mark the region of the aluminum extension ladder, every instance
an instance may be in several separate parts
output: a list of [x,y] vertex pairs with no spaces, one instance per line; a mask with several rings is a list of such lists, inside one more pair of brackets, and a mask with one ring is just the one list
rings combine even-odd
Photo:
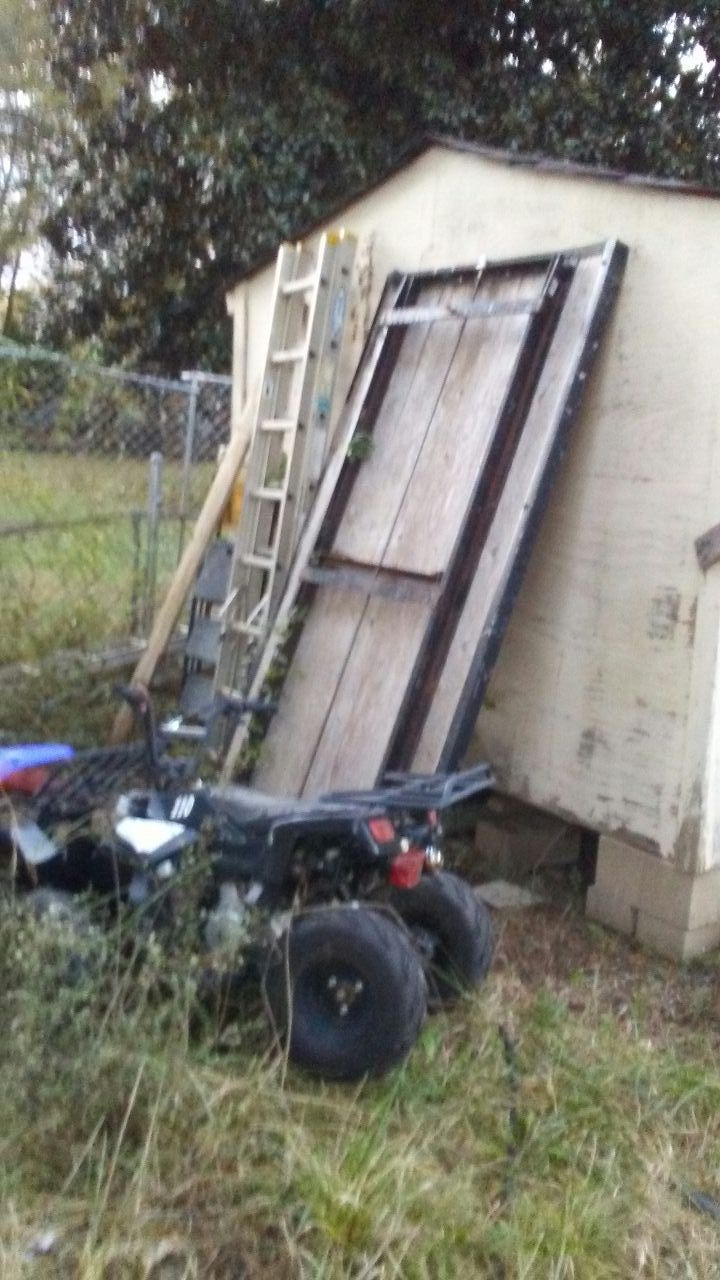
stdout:
[[269,344],[256,422],[249,450],[242,510],[234,545],[227,597],[224,604],[213,693],[242,695],[251,679],[254,657],[260,652],[282,594],[289,565],[314,496],[328,450],[331,410],[357,240],[341,231],[324,233],[315,251],[302,243],[280,247],[276,270]]

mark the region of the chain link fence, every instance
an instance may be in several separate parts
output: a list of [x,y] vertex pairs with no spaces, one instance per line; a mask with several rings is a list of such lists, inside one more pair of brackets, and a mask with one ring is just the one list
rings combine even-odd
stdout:
[[194,371],[175,381],[75,362],[52,352],[0,343],[0,598],[0,666],[40,661],[59,650],[90,652],[146,635],[158,599],[181,553],[185,532],[201,502],[212,475],[219,448],[230,438],[230,378]]

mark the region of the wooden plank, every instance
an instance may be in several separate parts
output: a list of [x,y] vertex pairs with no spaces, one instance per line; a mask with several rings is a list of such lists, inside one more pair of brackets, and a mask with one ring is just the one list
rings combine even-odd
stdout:
[[[461,755],[479,709],[482,693],[502,635],[501,614],[504,603],[509,610],[508,590],[514,599],[523,567],[523,538],[532,536],[542,489],[546,486],[553,449],[587,346],[610,268],[617,270],[618,252],[611,243],[598,258],[584,257],[580,260],[526,422],[523,433],[485,545],[482,552],[411,767],[432,770],[453,762]],[[599,337],[590,339],[596,349]]]
[[[435,329],[429,324],[416,326],[408,330],[389,388],[374,425],[371,456],[360,466],[341,524],[333,540],[333,551],[346,558],[381,563],[409,482],[422,449],[426,433],[456,352],[464,322],[457,320]],[[453,296],[449,286],[430,286],[422,296],[441,301],[445,295]],[[474,280],[462,286],[462,294],[468,298],[474,296],[476,285]]]
[[[510,376],[528,329],[529,317],[510,315],[501,321],[473,320],[464,324],[432,412],[392,529],[406,534],[394,559],[398,566],[410,563],[414,572],[445,567],[465,518],[467,502],[478,471],[482,471]],[[305,783],[305,793],[350,785],[372,785],[379,775],[433,613],[430,608],[410,614],[405,610],[380,609],[369,604],[363,613]],[[501,275],[482,283],[483,296],[512,298],[528,284],[525,277]],[[382,488],[388,509],[395,505],[388,480]],[[357,731],[363,720],[373,724],[372,735]],[[439,516],[427,493],[438,494]],[[393,556],[385,552],[383,566],[392,565]],[[545,270],[535,279],[538,289],[545,278]]]
[[314,585],[327,586],[339,590],[359,592],[366,596],[384,598],[401,602],[414,600],[433,604],[439,595],[441,574],[424,575],[394,571],[389,575],[383,566],[352,567],[312,565],[304,571],[303,580]]
[[313,756],[324,729],[344,668],[345,662],[366,605],[366,597],[353,593],[319,589],[315,593],[312,609],[312,625],[303,625],[279,701],[278,710],[270,722],[262,746],[262,753],[254,773],[254,783],[263,789],[289,794],[301,794]]
[[432,606],[418,602],[398,603],[374,598],[367,603],[321,736],[304,783],[303,794],[312,795],[325,790],[347,786],[370,787],[375,783],[405,691],[406,675],[412,667],[432,612]]
[[[146,647],[133,672],[132,681],[149,684],[175,628],[209,542],[215,534],[230,497],[236,478],[247,452],[249,427],[255,412],[255,397],[251,396],[246,406],[215,475],[198,518],[166,595],[157,613]],[[124,704],[116,716],[109,740],[112,745],[126,741],[132,731],[134,719],[131,709]]]
[[[498,321],[474,320],[467,322],[398,513],[382,564],[429,573],[445,569],[466,513],[476,478],[485,462],[509,379],[528,328],[530,316],[511,314]],[[509,299],[527,288],[527,277],[511,277],[486,281],[482,291],[495,297]],[[539,276],[538,287],[544,277],[544,272]]]

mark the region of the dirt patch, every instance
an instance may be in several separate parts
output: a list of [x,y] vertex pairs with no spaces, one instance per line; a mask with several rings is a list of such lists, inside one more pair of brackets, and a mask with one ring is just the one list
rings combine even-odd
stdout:
[[530,992],[549,989],[574,1012],[582,1013],[591,1002],[624,1021],[642,1019],[644,1033],[660,1044],[666,1042],[671,1029],[685,1029],[706,1034],[710,1043],[720,1044],[720,960],[716,953],[685,966],[657,957],[615,934],[587,921],[582,913],[580,898],[521,910],[495,913],[497,936],[495,971],[509,973]]

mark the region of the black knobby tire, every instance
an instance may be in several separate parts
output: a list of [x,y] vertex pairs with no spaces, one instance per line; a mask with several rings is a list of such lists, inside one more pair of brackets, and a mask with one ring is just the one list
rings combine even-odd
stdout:
[[288,1046],[290,1059],[305,1069],[329,1079],[352,1080],[384,1072],[407,1056],[419,1033],[426,1013],[426,985],[421,962],[405,932],[387,915],[361,907],[343,906],[311,912],[294,920],[272,956],[265,977],[265,991],[272,1020],[282,1041]]
[[478,986],[485,978],[490,966],[493,950],[492,925],[487,907],[475,894],[467,882],[452,873],[443,871],[424,876],[414,889],[393,891],[392,905],[413,934],[424,957],[431,1001],[445,1003],[457,998],[463,992]]

